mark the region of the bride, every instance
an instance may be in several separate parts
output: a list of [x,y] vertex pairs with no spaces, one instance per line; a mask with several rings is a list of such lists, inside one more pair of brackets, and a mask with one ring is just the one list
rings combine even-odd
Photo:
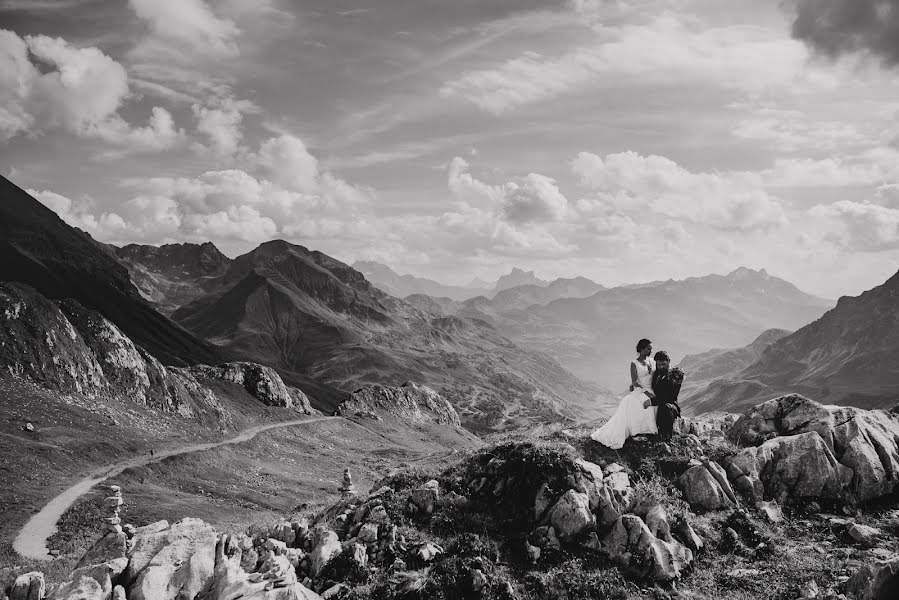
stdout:
[[652,352],[651,340],[641,338],[636,347],[638,356],[630,365],[632,383],[630,392],[622,398],[616,411],[610,420],[590,435],[592,439],[610,448],[620,449],[627,438],[639,434],[657,434],[656,415],[656,407],[644,408],[645,399],[655,397],[651,387],[652,374],[655,369],[654,361],[650,356]]

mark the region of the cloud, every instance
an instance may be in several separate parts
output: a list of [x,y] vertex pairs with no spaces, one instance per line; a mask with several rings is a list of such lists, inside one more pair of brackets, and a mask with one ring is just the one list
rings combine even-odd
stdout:
[[839,228],[833,238],[851,251],[875,252],[899,248],[899,209],[891,208],[872,203],[862,203],[843,200],[829,205],[818,205],[810,211],[813,216],[829,219],[837,224]]
[[129,0],[130,5],[140,19],[145,21],[149,27],[152,35],[141,43],[154,46],[168,42],[206,54],[221,56],[233,56],[238,52],[235,38],[241,33],[233,21],[217,17],[203,0]]
[[135,178],[124,180],[121,185],[130,193],[127,199],[104,211],[86,203],[71,200],[50,192],[32,192],[70,224],[84,228],[99,239],[115,243],[141,242],[150,243],[215,240],[227,243],[255,244],[280,236],[327,233],[326,241],[349,239],[363,243],[374,230],[366,232],[346,221],[348,213],[362,220],[371,217],[372,193],[318,169],[316,157],[309,154],[301,140],[287,134],[264,141],[259,151],[251,156],[251,170],[233,169],[208,171],[192,177],[169,177]]
[[834,58],[847,53],[865,52],[879,59],[884,65],[892,67],[899,64],[899,0],[798,0],[796,17],[792,26],[793,37],[805,42],[818,53]]
[[537,102],[589,86],[600,87],[615,81],[638,86],[657,84],[699,83],[745,92],[757,93],[773,87],[789,85],[802,78],[807,52],[800,43],[759,27],[741,26],[719,27],[700,27],[667,12],[645,24],[628,24],[615,27],[599,27],[595,43],[570,50],[555,57],[529,51],[495,66],[468,71],[444,84],[439,91],[443,97],[462,97],[488,112],[502,114],[519,106]]
[[243,137],[241,129],[244,112],[254,112],[258,110],[254,104],[245,101],[239,102],[230,97],[214,102],[214,106],[206,106],[196,103],[191,106],[192,111],[197,121],[197,131],[205,136],[208,141],[208,147],[198,146],[200,150],[208,150],[220,157],[229,157],[234,155],[238,150]]
[[254,158],[256,163],[269,178],[289,189],[307,191],[314,189],[318,182],[319,170],[318,160],[310,154],[304,142],[295,136],[285,134],[275,138],[271,138],[261,145],[259,151]]
[[36,104],[36,111],[47,124],[62,126],[76,133],[89,133],[116,113],[129,91],[126,71],[120,64],[94,47],[74,48],[61,38],[42,36],[26,36],[29,49],[36,59],[51,68],[39,76],[33,83],[29,99]]
[[748,231],[769,228],[786,222],[786,215],[778,200],[765,191],[759,178],[751,174],[733,173],[692,173],[668,158],[655,155],[643,156],[633,152],[611,154],[604,157],[582,151],[571,163],[572,169],[586,187],[601,192],[605,201],[623,211],[645,211],[662,214],[672,218],[706,225],[726,231]]
[[28,99],[34,80],[39,76],[39,72],[31,63],[28,57],[28,48],[26,42],[13,32],[0,29],[0,140],[8,139],[21,132],[30,130],[35,119],[28,109]]
[[512,223],[519,223],[557,221],[561,220],[566,216],[568,209],[568,202],[557,186],[555,180],[540,174],[531,173],[526,176],[521,184],[516,186],[507,193],[503,209],[503,215],[506,220]]
[[84,137],[99,139],[132,151],[146,150],[155,151],[171,148],[184,141],[184,132],[176,129],[171,113],[161,107],[153,107],[146,126],[134,128],[121,117],[118,111],[129,95],[128,76],[123,66],[95,47],[77,48],[62,39],[40,35],[21,38],[12,32],[0,30],[0,98],[4,102],[0,110],[0,139],[8,139],[20,133],[38,133],[58,127]]

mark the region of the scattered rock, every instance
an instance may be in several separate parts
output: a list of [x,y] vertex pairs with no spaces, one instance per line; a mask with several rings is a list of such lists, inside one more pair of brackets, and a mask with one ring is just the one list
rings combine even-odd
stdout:
[[34,432],[35,428],[31,422],[28,422],[21,428],[25,431],[30,432]]
[[850,538],[863,545],[873,545],[882,532],[878,529],[870,526],[859,524],[853,524],[848,528],[847,532]]
[[760,501],[755,503],[755,507],[772,523],[780,523],[784,519],[782,510],[776,501]]
[[425,420],[460,427],[461,423],[458,413],[446,399],[431,388],[407,381],[403,386],[395,387],[376,385],[363,388],[354,392],[349,399],[340,405],[341,412],[362,412],[376,414],[380,410],[397,416],[405,420],[421,422]]
[[43,573],[39,572],[28,572],[17,577],[14,582],[10,591],[10,600],[41,600],[45,597],[46,585]]
[[430,542],[426,542],[419,547],[416,552],[416,557],[423,563],[430,563],[439,555],[444,553],[444,549],[438,545]]
[[318,531],[317,540],[313,549],[310,553],[311,569],[310,573],[313,579],[317,577],[325,566],[334,558],[342,552],[342,547],[336,532],[329,530]]
[[802,584],[799,588],[799,592],[800,598],[806,599],[810,599],[817,598],[820,592],[819,588],[817,584],[814,580],[809,580]]

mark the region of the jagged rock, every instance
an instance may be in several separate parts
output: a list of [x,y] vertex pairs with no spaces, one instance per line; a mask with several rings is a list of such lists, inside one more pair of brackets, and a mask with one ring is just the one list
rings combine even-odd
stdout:
[[655,537],[644,522],[637,515],[625,514],[617,521],[609,534],[603,541],[603,546],[612,558],[622,567],[636,571],[643,576],[662,581],[672,580],[680,576],[682,571],[692,562],[692,552],[677,541],[666,542]]
[[537,521],[541,520],[546,512],[553,504],[553,496],[547,483],[543,482],[537,492],[534,503],[534,520]]
[[846,596],[854,600],[887,600],[899,597],[899,555],[890,559],[863,564],[850,578],[846,584]]
[[561,540],[568,540],[595,526],[596,520],[590,509],[588,495],[569,489],[556,503],[550,511],[548,519]]
[[237,542],[230,536],[223,535],[218,538],[215,548],[215,566],[213,575],[204,597],[217,600],[321,600],[320,596],[297,581],[295,572],[285,556],[272,556],[264,563],[261,572],[247,573],[241,568],[241,551]]
[[297,389],[288,387],[274,369],[254,363],[242,362],[233,362],[215,366],[201,365],[194,366],[189,369],[192,374],[197,377],[213,378],[231,382],[241,386],[249,393],[267,405],[273,406],[288,407],[296,405],[307,413],[311,413],[311,407],[308,399],[303,392]]
[[350,413],[359,411],[376,413],[381,410],[406,420],[420,422],[426,419],[438,423],[448,424],[457,427],[461,426],[459,415],[448,401],[431,388],[407,381],[403,386],[397,387],[374,385],[360,389],[353,393],[349,399],[340,405],[341,413]]
[[439,483],[435,480],[430,480],[414,490],[411,496],[411,501],[422,511],[427,514],[431,514],[436,506],[439,496]]
[[474,594],[480,594],[488,582],[485,573],[480,569],[472,569],[467,579],[467,588]]
[[728,437],[739,444],[758,446],[782,436],[795,436],[812,433],[820,437],[830,454],[843,468],[851,479],[834,499],[848,502],[865,501],[892,493],[899,484],[899,416],[882,410],[866,410],[853,407],[825,406],[799,395],[792,394],[770,400],[755,407],[742,416],[728,431]]
[[684,493],[684,498],[694,509],[699,508],[706,510],[717,510],[736,506],[735,496],[727,480],[725,472],[717,463],[707,461],[703,464],[690,467],[678,478],[678,485]]
[[342,547],[337,534],[333,531],[329,530],[326,530],[317,532],[315,545],[309,555],[310,559],[311,575],[313,579],[319,575],[324,567],[334,558],[341,553]]
[[193,598],[209,584],[213,574],[217,537],[212,527],[198,519],[186,518],[170,526],[164,521],[137,530],[124,577],[127,584],[129,600],[173,600],[177,598]]
[[127,600],[125,591],[123,587],[118,585],[113,588],[112,600]]
[[125,569],[129,561],[125,556],[102,563],[78,568],[70,575],[69,579],[58,586],[47,600],[105,600],[113,594],[113,582]]
[[44,576],[42,572],[33,571],[18,576],[15,580],[10,591],[10,600],[41,600],[45,597],[46,585]]
[[661,504],[656,504],[648,510],[644,519],[647,527],[654,536],[664,541],[672,541],[671,532],[671,528],[668,521],[667,514],[664,508]]
[[541,555],[541,551],[540,547],[531,544],[527,541],[525,541],[525,551],[527,556],[531,563],[536,563],[539,559]]
[[287,546],[293,546],[297,539],[297,533],[292,523],[285,521],[283,521],[272,527],[268,534],[268,537],[282,542]]
[[673,534],[693,552],[695,553],[701,550],[704,546],[704,542],[701,537],[697,534],[689,522],[684,518],[676,519],[672,527]]
[[848,487],[852,478],[852,470],[840,464],[817,432],[808,432],[796,435],[772,438],[759,446],[746,448],[727,459],[727,474],[739,491],[748,495],[755,503],[769,497],[812,498],[834,500],[842,500],[847,497]]
[[359,540],[365,543],[372,543],[378,540],[378,525],[374,523],[364,523],[357,534]]

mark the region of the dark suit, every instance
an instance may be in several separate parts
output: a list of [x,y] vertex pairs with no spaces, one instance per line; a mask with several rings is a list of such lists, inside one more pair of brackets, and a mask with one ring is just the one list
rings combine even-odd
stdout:
[[678,397],[681,385],[670,380],[667,371],[656,370],[652,377],[652,389],[656,397],[651,400],[651,404],[658,407],[656,418],[659,435],[666,438],[672,435],[674,422],[680,415],[680,409],[678,403]]

